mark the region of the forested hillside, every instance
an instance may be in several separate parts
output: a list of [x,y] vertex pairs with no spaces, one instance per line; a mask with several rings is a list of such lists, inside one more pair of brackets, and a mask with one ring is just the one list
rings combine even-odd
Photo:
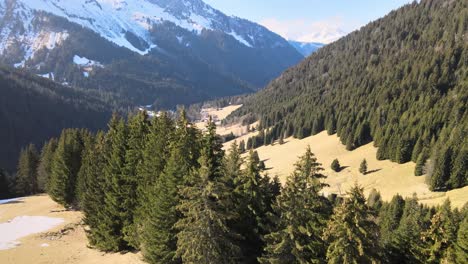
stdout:
[[101,94],[65,87],[51,81],[19,71],[1,67],[0,72],[0,146],[0,168],[14,169],[21,148],[26,147],[30,142],[40,146],[51,137],[59,135],[62,129],[69,127],[96,129],[105,128],[106,122],[111,115],[113,106],[102,99],[107,96],[109,103],[115,100],[111,94]]
[[257,153],[251,149],[245,159],[240,148],[235,141],[226,154],[213,122],[209,122],[204,133],[187,121],[183,111],[175,121],[164,113],[150,120],[143,111],[125,120],[115,114],[110,121],[108,132],[91,133],[85,130],[65,129],[59,139],[48,141],[39,159],[32,147],[24,150],[20,157],[16,191],[26,195],[45,189],[53,200],[67,208],[82,209],[90,247],[105,252],[141,251],[144,260],[149,263],[200,263],[204,264],[247,263],[466,263],[468,206],[452,209],[449,200],[437,208],[420,205],[416,196],[404,198],[398,194],[389,202],[384,202],[374,189],[366,200],[362,188],[356,185],[342,198],[333,193],[326,197],[322,193],[325,186],[323,168],[309,147],[296,163],[284,186],[280,184],[278,178],[270,178]]
[[327,130],[329,134],[337,134],[350,151],[373,140],[378,148],[377,159],[388,159],[400,163],[411,161],[417,162],[416,175],[429,174],[428,183],[433,191],[463,187],[468,184],[468,116],[467,112],[468,88],[468,2],[461,0],[422,0],[405,6],[345,37],[321,49],[299,65],[288,70],[264,90],[247,99],[243,107],[235,112],[235,116],[253,115],[262,122],[260,136],[250,141],[253,147],[293,135],[299,139]]

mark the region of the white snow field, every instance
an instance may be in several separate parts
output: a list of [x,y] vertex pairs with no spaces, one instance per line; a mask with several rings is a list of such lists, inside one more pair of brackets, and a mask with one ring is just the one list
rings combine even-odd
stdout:
[[19,216],[9,221],[4,223],[0,223],[0,250],[5,250],[13,248],[21,244],[18,239],[29,235],[46,231],[64,222],[64,220],[60,218],[55,218],[40,216]]

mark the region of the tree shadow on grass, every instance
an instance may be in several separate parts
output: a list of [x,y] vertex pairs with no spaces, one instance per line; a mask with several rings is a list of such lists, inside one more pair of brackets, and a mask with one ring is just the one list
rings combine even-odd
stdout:
[[382,170],[383,169],[374,169],[376,170],[372,170],[365,173],[364,175],[368,175],[374,173],[375,173]]

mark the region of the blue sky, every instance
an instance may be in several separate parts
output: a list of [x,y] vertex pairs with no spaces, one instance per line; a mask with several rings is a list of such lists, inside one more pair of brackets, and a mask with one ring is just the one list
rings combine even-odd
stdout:
[[409,0],[204,0],[205,2],[227,14],[245,18],[261,24],[288,39],[313,42],[323,42],[328,43],[335,40],[343,35],[359,28],[367,23],[383,16],[392,10],[412,1]]

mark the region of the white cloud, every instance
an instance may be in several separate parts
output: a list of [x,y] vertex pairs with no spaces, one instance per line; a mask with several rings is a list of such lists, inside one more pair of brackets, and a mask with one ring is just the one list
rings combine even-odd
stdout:
[[328,19],[319,21],[313,21],[305,19],[281,20],[273,18],[269,19],[264,19],[259,23],[287,39],[306,42],[318,42],[327,44],[337,40],[358,27],[353,23],[345,23],[341,17],[333,17]]

